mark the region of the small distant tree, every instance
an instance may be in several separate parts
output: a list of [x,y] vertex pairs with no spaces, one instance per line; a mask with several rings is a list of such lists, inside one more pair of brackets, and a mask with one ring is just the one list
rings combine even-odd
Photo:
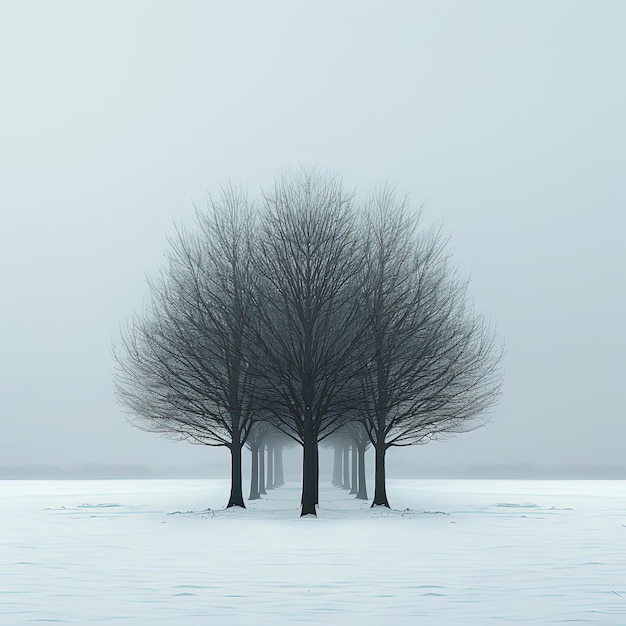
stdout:
[[357,450],[355,442],[352,440],[350,445],[351,453],[351,478],[350,495],[356,495],[358,490],[358,461]]
[[192,232],[180,228],[170,242],[166,267],[157,280],[150,282],[150,299],[148,307],[140,314],[134,315],[122,332],[121,345],[113,350],[117,366],[115,380],[118,399],[130,412],[130,421],[139,428],[204,445],[228,447],[231,454],[231,489],[228,506],[245,506],[242,493],[241,452],[253,422],[255,381],[249,363],[248,329],[252,313],[251,291],[253,284],[251,249],[252,213],[244,194],[232,188],[226,188],[217,202],[210,198],[207,211],[196,211],[196,230]]
[[285,436],[281,433],[277,437],[273,439],[274,451],[274,487],[283,487],[285,484],[284,459],[284,454],[283,456],[284,449],[296,445],[294,441],[290,438]]
[[350,482],[346,480],[346,463],[349,463],[349,458],[347,461],[344,455],[349,454],[349,450],[351,441],[346,432],[347,424],[341,428],[323,441],[323,445],[332,451],[333,455],[333,463],[331,483],[334,486],[344,488],[350,488]]
[[343,444],[343,460],[342,475],[343,473],[342,488],[344,489],[351,490],[350,469],[350,458],[351,442],[349,438],[346,438]]
[[[356,421],[350,423],[345,426],[346,431],[349,435],[353,443],[353,487],[351,493],[355,493],[357,499],[368,500],[366,479],[365,460],[365,452],[370,446],[370,438],[363,422]],[[354,466],[356,463],[356,471]],[[356,456],[354,453],[356,449]]]
[[410,214],[405,202],[398,202],[392,190],[384,188],[371,197],[364,216],[365,240],[364,285],[362,302],[365,328],[365,367],[360,369],[362,395],[361,420],[376,452],[374,505],[388,506],[385,476],[385,454],[390,447],[415,445],[473,429],[483,424],[482,416],[499,398],[501,381],[498,369],[501,353],[496,347],[494,334],[480,316],[474,313],[465,298],[466,284],[458,280],[448,261],[445,243],[437,230],[418,234],[418,216]]
[[271,440],[265,440],[264,446],[266,453],[266,474],[265,478],[266,484],[266,490],[273,490],[274,486],[274,448],[273,444]]
[[251,476],[249,500],[259,499],[261,494],[265,493],[265,478],[263,452],[263,448],[267,437],[274,429],[268,422],[257,421],[253,424],[247,440],[247,446],[251,452]]
[[285,447],[296,445],[292,438],[287,436],[276,428],[272,428],[272,431],[266,439],[268,458],[268,467],[271,459],[271,471],[268,469],[266,483],[266,489],[272,489],[282,487],[285,483],[284,475],[283,456],[283,451]]
[[[250,500],[259,499],[261,495],[266,495],[268,490],[285,486],[283,460],[283,452],[284,448],[296,445],[294,441],[275,428],[271,423],[263,421],[255,421],[246,444],[251,452],[251,469]],[[267,467],[265,461],[265,454],[266,450],[268,460]],[[269,469],[271,458],[271,470]]]

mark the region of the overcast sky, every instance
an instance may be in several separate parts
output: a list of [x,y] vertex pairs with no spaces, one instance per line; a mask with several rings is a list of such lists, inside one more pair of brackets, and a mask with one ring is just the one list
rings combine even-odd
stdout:
[[626,160],[625,1],[525,1],[287,2],[23,1],[0,4],[0,355],[0,464],[109,462],[171,465],[202,462],[209,453],[201,447],[165,440],[129,427],[113,396],[111,346],[125,317],[140,307],[147,293],[145,277],[156,272],[174,223],[192,223],[193,208],[228,180],[246,185],[252,194],[285,167],[318,165],[342,173],[346,185],[366,193],[372,185],[387,181],[424,208],[425,223],[443,222],[457,270],[471,278],[470,292],[478,309],[492,319],[506,343],[504,394],[487,427],[447,442],[407,450],[419,465],[519,462],[623,464],[626,424],[623,396],[626,352],[625,237]]

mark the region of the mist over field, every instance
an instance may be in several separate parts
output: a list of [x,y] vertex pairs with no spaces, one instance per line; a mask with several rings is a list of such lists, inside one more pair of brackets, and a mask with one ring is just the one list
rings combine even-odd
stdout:
[[399,624],[427,626],[506,624],[626,625],[626,416],[624,411],[626,111],[626,3],[616,0],[476,0],[312,1],[24,0],[0,5],[0,420],[0,624],[123,622],[130,625]]
[[[600,465],[535,465],[527,463],[483,465],[454,465],[420,464],[408,454],[406,459],[396,459],[392,452],[386,464],[391,476],[399,478],[533,479],[580,479],[626,480],[626,468],[620,465],[608,466]],[[57,479],[132,479],[195,478],[229,478],[228,458],[216,457],[213,463],[199,463],[195,465],[132,465],[110,464],[51,465],[35,464],[6,466],[0,465],[0,480],[15,479]],[[301,478],[301,452],[294,449],[285,460],[285,474],[288,480],[298,482]],[[330,479],[331,462],[329,453],[322,456],[321,479]],[[369,477],[373,471],[374,456],[369,452],[366,457],[366,468]],[[248,480],[250,461],[247,455],[243,458],[244,482]]]
[[69,1],[6,4],[0,20],[0,65],[4,78],[0,122],[0,271],[3,284],[1,390],[4,434],[0,442],[0,465],[81,465],[89,463],[171,467],[213,465],[214,452],[129,429],[112,392],[110,347],[121,323],[147,298],[146,275],[155,277],[175,221],[189,225],[197,207],[229,180],[252,189],[269,185],[275,172],[293,166],[322,166],[341,173],[347,188],[366,189],[388,181],[416,207],[423,205],[426,224],[441,223],[460,276],[471,276],[469,293],[479,309],[492,319],[506,345],[504,395],[488,427],[449,441],[406,451],[405,464],[445,467],[530,463],[544,468],[564,465],[623,466],[622,354],[626,348],[623,225],[626,90],[620,78],[625,45],[621,30],[625,9],[621,2],[397,2],[389,6],[366,2],[266,3],[148,2],[92,4]]

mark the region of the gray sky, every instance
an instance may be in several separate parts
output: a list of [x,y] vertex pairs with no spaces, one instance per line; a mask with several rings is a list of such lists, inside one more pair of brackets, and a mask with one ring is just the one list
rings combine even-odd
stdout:
[[254,191],[287,166],[316,165],[343,173],[345,185],[363,190],[386,180],[424,209],[426,223],[443,221],[458,270],[472,277],[470,291],[479,309],[492,318],[506,342],[504,396],[488,427],[448,442],[409,450],[418,464],[529,462],[622,464],[626,430],[623,399],[626,303],[624,286],[626,167],[625,3],[560,1],[254,2],[46,2],[22,1],[0,5],[0,149],[1,413],[0,464],[110,462],[171,465],[203,462],[206,449],[165,440],[129,427],[112,394],[110,344],[121,323],[146,297],[145,275],[157,270],[173,223],[191,223],[193,208],[230,179]]

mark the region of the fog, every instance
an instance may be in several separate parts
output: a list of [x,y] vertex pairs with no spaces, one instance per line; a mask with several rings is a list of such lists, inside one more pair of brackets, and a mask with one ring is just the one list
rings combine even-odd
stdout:
[[117,463],[164,467],[203,464],[226,457],[206,448],[164,439],[129,427],[113,395],[111,345],[128,314],[140,309],[147,293],[146,278],[157,271],[174,224],[191,224],[194,208],[227,181],[244,184],[253,195],[284,168],[315,165],[342,173],[345,185],[363,193],[386,180],[423,209],[425,224],[441,224],[460,275],[472,277],[469,291],[477,308],[492,320],[506,345],[504,394],[487,427],[452,440],[390,453],[403,464],[430,467],[509,463],[621,465],[626,431],[623,397],[626,303],[624,286],[626,169],[625,3],[567,1],[319,2],[13,2],[0,7],[0,134],[1,412],[0,465]]

